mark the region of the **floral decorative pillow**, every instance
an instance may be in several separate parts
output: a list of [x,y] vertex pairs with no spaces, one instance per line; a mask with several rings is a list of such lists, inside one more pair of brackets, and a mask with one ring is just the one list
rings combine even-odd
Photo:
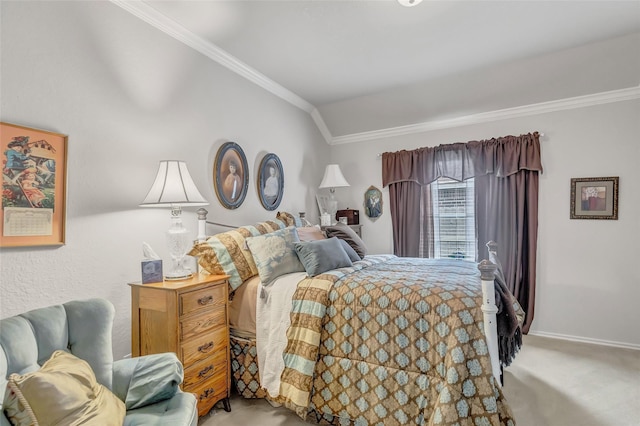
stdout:
[[257,267],[259,275],[263,285],[267,285],[281,275],[288,273],[305,271],[304,267],[296,254],[293,243],[300,242],[296,230],[292,227],[287,228],[264,235],[251,237],[246,239],[250,251]]

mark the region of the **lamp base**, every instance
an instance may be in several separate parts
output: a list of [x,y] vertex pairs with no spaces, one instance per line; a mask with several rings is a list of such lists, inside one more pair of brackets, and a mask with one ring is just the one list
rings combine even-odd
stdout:
[[194,275],[193,274],[192,272],[187,270],[176,270],[168,273],[164,276],[165,280],[169,281],[182,280],[190,278]]

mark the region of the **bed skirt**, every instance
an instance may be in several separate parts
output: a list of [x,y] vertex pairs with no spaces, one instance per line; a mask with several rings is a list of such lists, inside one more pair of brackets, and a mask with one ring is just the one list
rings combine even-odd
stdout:
[[244,338],[231,335],[230,336],[231,366],[234,384],[238,394],[247,399],[256,398],[265,398],[267,395],[266,391],[260,387],[260,382],[258,368],[256,344],[255,338]]

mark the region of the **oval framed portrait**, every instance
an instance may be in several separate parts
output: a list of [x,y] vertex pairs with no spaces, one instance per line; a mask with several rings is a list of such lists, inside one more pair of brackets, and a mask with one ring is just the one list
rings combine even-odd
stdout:
[[284,177],[283,168],[279,157],[275,154],[269,152],[262,160],[259,167],[257,182],[257,186],[260,202],[266,210],[275,210],[280,204],[282,200],[284,187]]
[[213,171],[213,178],[216,195],[223,206],[228,209],[236,209],[242,204],[247,194],[249,178],[249,171],[245,154],[240,146],[234,142],[225,142],[219,149],[216,155]]
[[375,220],[381,216],[383,212],[383,208],[382,193],[379,189],[374,186],[370,186],[366,191],[364,197],[364,201],[365,213],[370,219]]

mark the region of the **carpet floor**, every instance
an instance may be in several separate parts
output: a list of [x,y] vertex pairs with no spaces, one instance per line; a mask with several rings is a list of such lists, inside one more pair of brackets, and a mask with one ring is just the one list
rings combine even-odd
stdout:
[[[640,351],[533,336],[524,336],[524,345],[513,364],[506,369],[504,376],[504,393],[513,412],[518,426],[640,426]],[[310,425],[285,408],[274,408],[264,400],[247,400],[233,394],[231,401],[232,412],[226,413],[220,403],[207,415],[199,419],[199,426],[253,425],[266,426],[287,426]]]

